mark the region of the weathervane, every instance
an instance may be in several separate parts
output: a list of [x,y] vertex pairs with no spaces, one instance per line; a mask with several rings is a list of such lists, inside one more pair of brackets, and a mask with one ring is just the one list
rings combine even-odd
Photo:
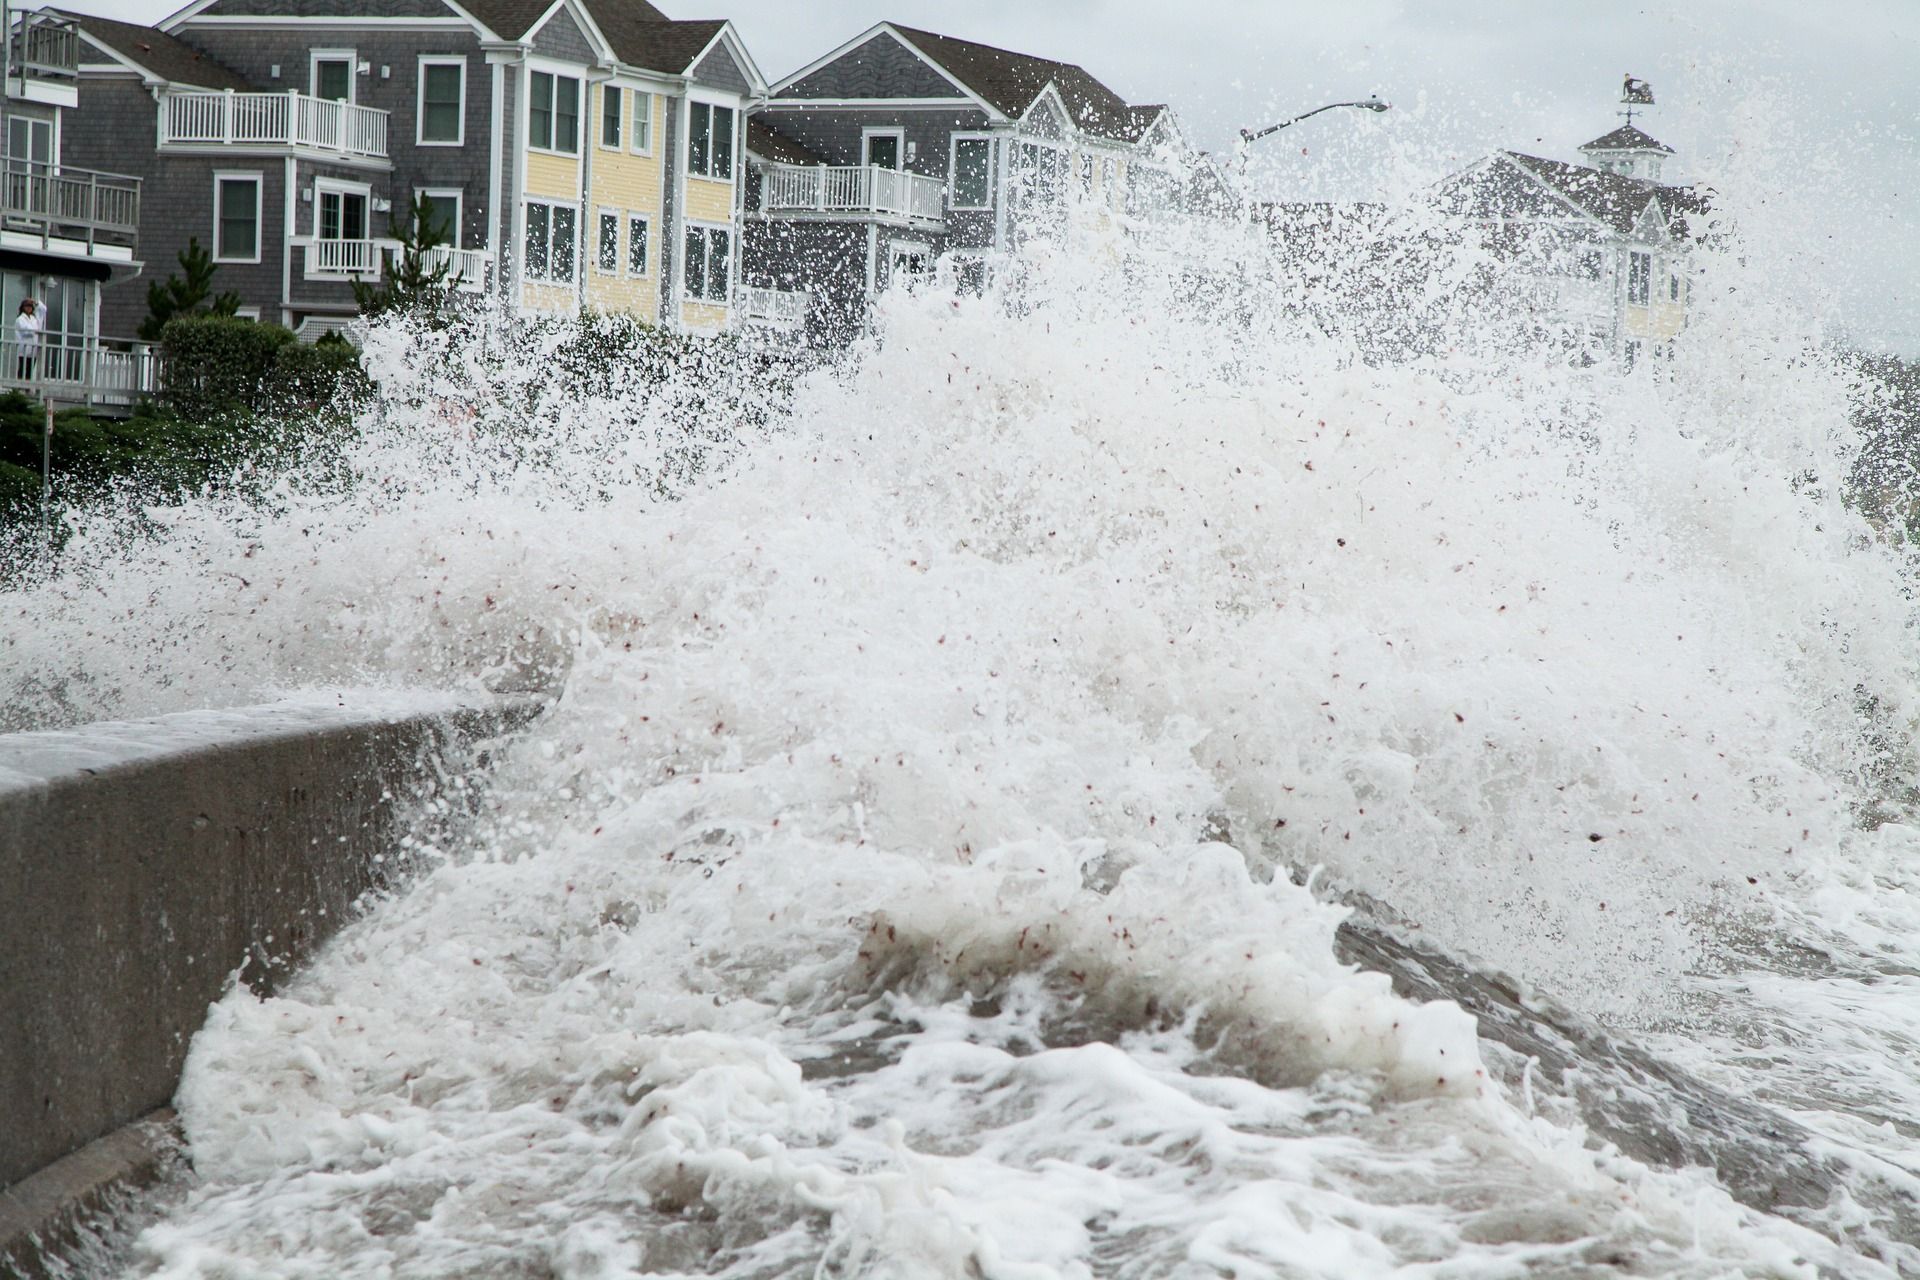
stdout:
[[1636,107],[1654,105],[1655,100],[1650,85],[1647,81],[1637,79],[1629,73],[1625,76],[1620,100],[1628,109],[1616,114],[1623,115],[1629,127],[1632,125]]

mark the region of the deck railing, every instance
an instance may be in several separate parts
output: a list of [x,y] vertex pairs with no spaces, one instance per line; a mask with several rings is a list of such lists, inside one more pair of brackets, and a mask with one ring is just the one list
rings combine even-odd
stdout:
[[295,241],[305,253],[305,274],[307,278],[345,279],[378,277],[384,269],[387,254],[397,247],[397,241],[366,238],[355,239],[309,238]]
[[385,159],[388,154],[388,112],[291,91],[284,93],[261,93],[178,91],[166,93],[161,116],[161,145],[262,145],[300,147],[355,157]]
[[761,211],[770,214],[834,214],[896,217],[915,221],[937,223],[943,219],[945,186],[939,179],[873,166],[803,166],[772,164],[764,167],[761,191]]
[[769,288],[742,287],[736,295],[736,316],[744,323],[786,331],[798,330],[804,327],[810,298],[808,291],[786,291]]
[[141,397],[157,395],[160,389],[160,362],[157,348],[133,340],[87,337],[54,333],[43,334],[31,348],[24,348],[11,332],[0,338],[0,387],[23,391],[38,398],[105,409],[130,409]]
[[135,242],[139,220],[140,180],[132,177],[14,159],[0,160],[0,215],[8,228],[29,230],[44,237],[82,241],[90,247],[100,241],[131,247]]
[[483,292],[487,287],[492,255],[486,251],[475,249],[457,249],[445,246],[438,246],[424,251],[421,256],[422,266],[429,271],[445,266],[447,286],[467,292]]
[[25,12],[19,16],[11,33],[10,58],[10,73],[15,76],[71,78],[77,76],[80,46],[79,28],[71,21],[41,12]]

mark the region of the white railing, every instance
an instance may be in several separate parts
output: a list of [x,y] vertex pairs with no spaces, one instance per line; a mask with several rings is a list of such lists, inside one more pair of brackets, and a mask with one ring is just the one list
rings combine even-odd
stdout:
[[787,331],[800,330],[805,324],[810,295],[807,291],[786,291],[768,288],[742,287],[736,295],[736,315],[742,322]]
[[61,403],[129,408],[140,398],[157,394],[160,388],[160,363],[157,348],[125,339],[104,339],[54,333],[42,335],[31,348],[23,348],[11,333],[0,339],[0,386]]
[[381,271],[385,252],[394,242],[371,239],[342,239],[316,238],[302,242],[306,255],[306,273],[308,277],[349,277],[378,275]]
[[492,256],[488,251],[475,249],[457,249],[445,246],[438,246],[421,252],[422,267],[429,271],[445,266],[447,286],[469,292],[482,292],[486,289]]
[[308,148],[351,156],[383,159],[387,157],[388,112],[297,93],[257,93],[178,91],[165,94],[161,116],[161,145],[264,145]]
[[939,179],[873,166],[802,166],[770,164],[763,171],[760,211],[772,214],[816,213],[890,216],[936,223],[943,219],[945,185]]

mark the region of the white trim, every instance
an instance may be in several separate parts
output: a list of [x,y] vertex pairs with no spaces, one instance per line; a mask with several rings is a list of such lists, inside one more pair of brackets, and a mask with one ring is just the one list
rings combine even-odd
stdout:
[[[593,274],[617,279],[625,274],[622,265],[625,255],[625,241],[626,223],[621,210],[610,206],[596,206],[593,242],[594,258],[591,270]],[[614,221],[613,264],[611,268],[602,268],[601,263],[601,236],[603,220],[611,217]]]
[[[455,210],[451,227],[451,239],[447,247],[461,250],[463,237],[465,194],[463,188],[447,187],[416,186],[412,188],[415,197],[424,195],[438,203],[451,201]],[[392,229],[392,219],[390,214],[390,232]]]
[[[540,196],[527,196],[520,201],[522,230],[519,248],[520,273],[524,283],[564,287],[575,284],[581,277],[580,249],[581,245],[580,205],[578,201],[561,200]],[[532,274],[526,261],[526,217],[529,206],[538,204],[549,209],[548,221],[547,262],[549,274],[536,276]],[[563,209],[572,211],[574,215],[573,255],[572,259],[573,273],[564,278],[551,273],[554,247],[558,242],[553,233],[555,220],[553,211]]]
[[[626,136],[630,126],[629,94],[637,92],[616,81],[595,82],[597,90],[597,108],[595,112],[596,134],[594,145],[599,149],[617,152],[626,152]],[[617,139],[610,147],[605,140],[606,106],[608,94],[620,95],[620,105],[615,114]]]
[[[981,131],[954,131],[949,136],[949,162],[947,174],[947,196],[949,210],[975,212],[993,209],[997,192],[995,185],[995,134]],[[987,190],[985,203],[974,205],[961,205],[957,203],[957,143],[964,140],[985,142],[988,146],[986,178]]]
[[[577,160],[581,158],[582,109],[591,104],[592,96],[587,91],[586,68],[550,59],[529,57],[526,61],[524,82],[526,90],[521,115],[526,129],[524,151],[558,156]],[[549,134],[550,144],[557,132],[558,80],[572,79],[579,88],[575,110],[576,148],[572,151],[562,151],[551,145],[535,146],[531,136],[532,81],[535,75],[547,75],[554,81]]]
[[252,320],[258,322],[261,318],[261,307],[257,305],[238,307],[232,314],[237,318]]
[[[654,231],[655,218],[648,212],[628,210],[623,221],[622,265],[620,274],[626,279],[645,279],[654,276],[658,249]],[[643,269],[638,272],[633,271],[631,257],[632,225],[637,222],[646,226],[646,251]]]
[[774,111],[799,111],[823,109],[834,110],[856,108],[865,108],[899,110],[938,110],[950,112],[957,108],[978,108],[973,99],[958,97],[953,98],[837,98],[773,99],[758,105],[755,110]]
[[634,146],[631,139],[639,135],[634,123],[632,109],[628,110],[625,126],[629,135],[628,148],[631,155],[652,156],[655,150],[655,139],[658,133],[658,117],[654,109],[654,99],[658,96],[650,89],[642,85],[627,88],[632,102],[635,106],[644,99],[647,103],[648,116],[646,133],[647,141],[645,148]]
[[[689,89],[683,100],[685,104],[684,118],[686,122],[680,156],[680,169],[688,177],[710,182],[732,185],[738,181],[744,161],[744,112],[740,96],[717,90]],[[696,104],[709,106],[711,123],[711,108],[723,107],[731,111],[733,119],[730,157],[731,171],[727,177],[716,176],[711,172],[712,152],[710,127],[709,142],[709,172],[697,172],[691,169],[691,110]]]
[[874,166],[870,156],[870,140],[875,137],[892,137],[896,144],[896,162],[893,170],[900,172],[906,172],[906,141],[904,128],[899,126],[863,126],[861,133],[860,162],[861,166]]
[[[418,56],[416,72],[416,147],[463,147],[465,142],[465,120],[467,104],[468,76],[466,55],[424,54]],[[424,138],[426,72],[430,66],[456,65],[460,71],[460,91],[458,105],[456,138],[452,140],[428,140]]]
[[317,99],[321,98],[318,70],[320,63],[345,61],[348,67],[348,96],[344,101],[350,105],[358,105],[358,65],[357,50],[352,48],[314,48],[309,50],[308,95]]
[[[212,175],[213,185],[211,250],[214,263],[257,264],[263,261],[264,235],[264,170],[215,170]],[[252,257],[223,256],[220,231],[222,216],[220,192],[222,181],[250,180],[255,186],[255,249]]]
[[554,0],[553,4],[528,26],[520,38],[521,43],[531,47],[540,33],[562,9],[567,10],[590,45],[594,47],[599,62],[612,62],[615,56],[611,44],[599,27],[586,7],[571,0]]
[[496,266],[496,288],[504,290],[507,273],[498,269],[505,261],[499,250],[499,223],[504,213],[502,198],[503,157],[507,150],[510,131],[503,128],[504,96],[504,79],[502,65],[490,62],[491,80],[491,99],[487,218],[485,245]]
[[[735,255],[738,249],[739,231],[733,224],[683,218],[680,233],[681,259],[679,273],[684,302],[710,306],[731,307],[736,283]],[[727,276],[725,297],[718,299],[704,295],[685,294],[686,268],[690,259],[686,253],[686,242],[689,235],[696,230],[707,233],[724,233],[727,237]],[[703,249],[703,280],[711,280],[711,249]],[[703,236],[703,244],[707,243],[707,237]]]
[[[322,214],[324,197],[328,195],[359,195],[364,201],[364,223],[361,235],[341,235],[332,239],[354,240],[372,239],[373,200],[371,185],[330,177],[316,176],[313,181],[312,222],[311,238],[316,240],[324,238],[322,234]],[[345,205],[341,205],[342,231],[346,230],[344,225]]]

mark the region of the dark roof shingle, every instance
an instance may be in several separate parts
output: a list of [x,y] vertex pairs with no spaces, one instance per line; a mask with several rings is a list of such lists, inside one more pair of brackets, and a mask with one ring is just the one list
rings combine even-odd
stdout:
[[1655,182],[1510,151],[1502,155],[1575,205],[1620,232],[1631,232],[1651,200],[1657,197],[1670,226],[1676,215],[1705,212],[1708,197],[1694,188],[1662,185]]
[[1579,150],[1634,151],[1656,151],[1668,154],[1675,154],[1674,150],[1629,123],[1580,146]]
[[[889,24],[921,52],[999,112],[1013,119],[1023,116],[1050,82],[1056,87],[1075,125],[1087,133],[1119,141],[1135,141],[1158,114],[1157,109],[1131,107],[1116,93],[1080,67],[913,28]],[[1143,120],[1138,111],[1153,112]]]
[[87,36],[155,76],[172,83],[207,89],[251,91],[256,88],[234,71],[176,38],[153,28],[63,9],[50,10],[73,20]]
[[746,128],[746,146],[751,154],[777,163],[809,166],[827,164],[828,160],[802,143],[771,127],[759,116],[748,117]]

